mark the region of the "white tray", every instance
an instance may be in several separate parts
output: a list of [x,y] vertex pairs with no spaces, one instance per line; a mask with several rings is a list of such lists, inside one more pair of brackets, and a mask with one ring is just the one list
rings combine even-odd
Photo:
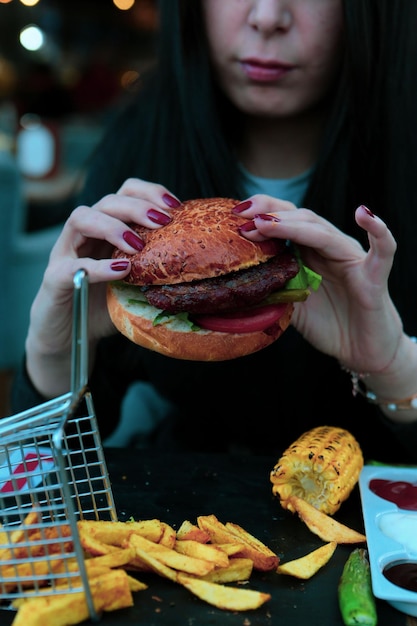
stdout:
[[[371,572],[373,592],[375,597],[385,600],[398,610],[412,616],[417,616],[417,592],[411,591],[401,587],[389,581],[382,572],[389,565],[406,562],[417,563],[417,511],[399,509],[395,503],[386,500],[372,492],[369,487],[371,480],[376,479],[383,479],[391,481],[404,481],[417,485],[417,468],[405,468],[386,466],[376,466],[366,465],[362,470],[359,480],[361,499]],[[381,528],[389,522],[389,534],[393,527],[391,518],[393,513],[404,515],[407,519],[407,523],[415,523],[415,538],[414,545],[404,544],[401,532],[395,539],[387,535]]]

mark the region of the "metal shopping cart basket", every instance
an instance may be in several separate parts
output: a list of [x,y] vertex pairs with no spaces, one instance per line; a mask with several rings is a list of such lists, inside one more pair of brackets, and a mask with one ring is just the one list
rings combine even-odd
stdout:
[[38,595],[48,595],[60,593],[59,585],[66,585],[65,594],[84,591],[91,619],[97,621],[99,617],[94,608],[76,522],[81,519],[100,519],[116,521],[117,516],[90,392],[87,387],[87,344],[88,277],[84,270],[79,270],[74,277],[74,285],[71,392],[27,411],[0,420],[0,609],[11,607],[11,601],[24,596],[30,589]]

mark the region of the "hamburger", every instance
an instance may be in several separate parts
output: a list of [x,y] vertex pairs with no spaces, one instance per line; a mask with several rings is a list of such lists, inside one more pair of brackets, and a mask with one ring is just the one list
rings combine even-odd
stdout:
[[108,310],[115,327],[134,343],[167,356],[182,359],[204,361],[220,361],[236,358],[261,350],[276,341],[289,326],[294,307],[294,301],[305,299],[308,295],[309,277],[292,247],[285,240],[271,239],[260,243],[251,242],[239,233],[239,226],[248,220],[231,212],[239,201],[227,198],[191,199],[171,211],[172,220],[167,226],[155,230],[136,225],[131,226],[145,244],[142,251],[129,255],[117,249],[112,253],[114,258],[131,258],[131,272],[124,280],[109,283],[107,293]]

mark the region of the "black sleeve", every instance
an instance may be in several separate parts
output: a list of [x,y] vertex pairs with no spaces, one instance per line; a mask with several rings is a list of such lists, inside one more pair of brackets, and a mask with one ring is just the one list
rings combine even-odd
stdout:
[[97,348],[94,367],[89,382],[89,387],[92,394],[95,410],[102,438],[104,438],[111,434],[117,425],[120,417],[121,404],[128,388],[132,382],[139,380],[146,380],[141,358],[143,353],[140,348],[121,335],[117,334],[101,341]]
[[[377,409],[380,420],[382,424],[386,425],[387,429],[393,434],[393,444],[397,441],[403,446],[404,450],[408,452],[407,458],[402,460],[405,462],[417,463],[417,420],[410,423],[400,423],[394,422],[387,418],[385,414],[378,408]],[[383,460],[385,459],[379,458],[378,460]]]

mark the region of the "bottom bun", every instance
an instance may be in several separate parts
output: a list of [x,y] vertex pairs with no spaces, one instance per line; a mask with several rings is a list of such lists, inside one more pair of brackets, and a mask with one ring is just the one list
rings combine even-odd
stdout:
[[129,339],[136,344],[169,357],[186,360],[203,361],[224,361],[244,356],[260,350],[268,346],[278,339],[289,326],[294,308],[293,303],[288,303],[284,314],[275,324],[264,331],[241,333],[229,333],[205,330],[192,330],[189,322],[184,322],[176,316],[170,316],[165,322],[154,325],[153,320],[161,311],[148,304],[136,287],[117,282],[108,284],[107,297],[107,305],[110,316],[116,328]]

